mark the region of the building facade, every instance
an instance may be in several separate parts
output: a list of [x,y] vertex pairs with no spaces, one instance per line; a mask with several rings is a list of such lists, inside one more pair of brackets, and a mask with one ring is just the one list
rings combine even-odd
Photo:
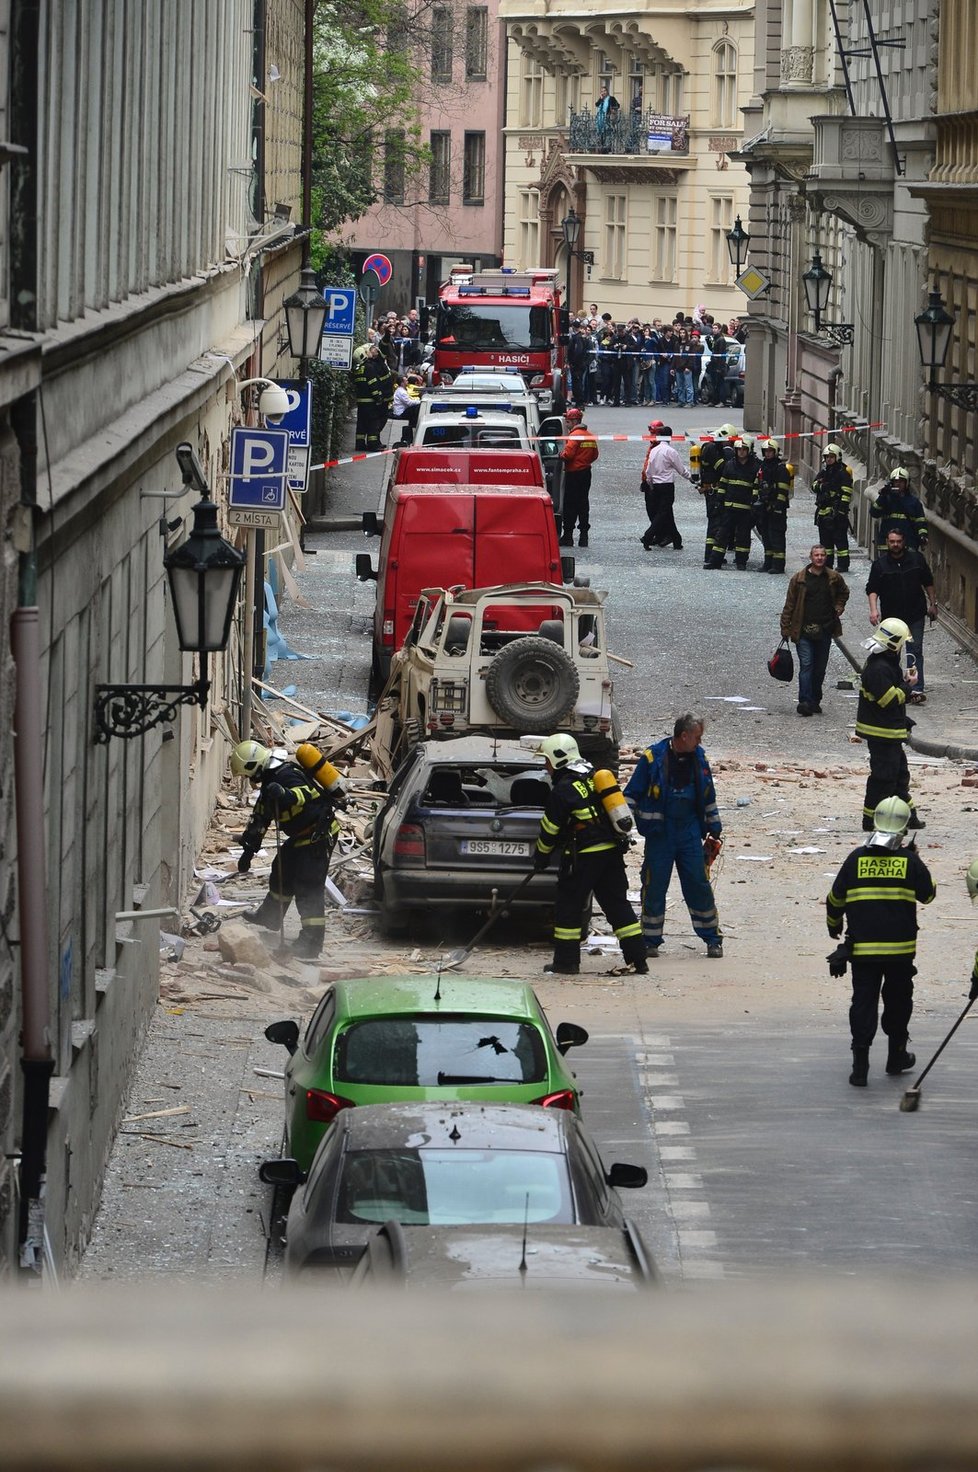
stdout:
[[[187,440],[198,454],[230,540],[224,507],[230,429],[247,412],[236,378],[290,374],[292,359],[279,360],[280,304],[298,280],[296,229],[266,207],[267,198],[299,210],[304,38],[303,0],[175,0],[165,7],[87,0],[71,5],[0,0],[4,250],[0,266],[0,502],[4,538],[0,596],[11,643],[0,650],[0,732],[6,777],[0,795],[3,939],[0,956],[0,1272],[32,1254],[69,1269],[86,1241],[131,1068],[158,994],[159,918],[140,919],[138,911],[180,907],[243,705],[240,617],[228,655],[212,659],[210,699],[136,739],[98,741],[92,712],[99,684],[190,684],[198,671],[178,646],[165,588],[162,555],[187,535],[196,494],[182,488],[174,447]],[[25,1174],[36,1217],[26,1234],[17,1196]],[[47,1165],[43,1200],[30,1166]]]
[[420,298],[433,305],[451,266],[464,261],[479,269],[500,265],[504,193],[502,140],[505,44],[498,16],[498,0],[472,5],[459,0],[431,6],[430,34],[417,49],[418,102],[422,143],[430,149],[431,165],[412,179],[403,166],[404,130],[394,119],[374,134],[374,155],[379,201],[341,233],[341,243],[351,248],[355,270],[372,252],[381,251],[390,259],[394,274],[378,296],[376,310],[406,311]]
[[[617,318],[669,318],[702,302],[718,321],[742,314],[745,298],[735,286],[726,237],[739,214],[746,214],[749,182],[742,164],[730,160],[743,141],[742,108],[749,102],[754,63],[754,3],[750,0],[707,1],[699,6],[652,2],[630,9],[601,2],[585,15],[568,0],[542,5],[521,0],[501,0],[509,41],[506,135],[505,264],[517,267],[558,265],[569,282],[572,311],[594,302]],[[572,208],[582,224],[574,254],[568,254],[561,223]]]
[[[973,380],[977,268],[974,231],[977,95],[967,59],[978,18],[966,0],[897,0],[884,7],[830,0],[759,0],[757,68],[741,157],[751,176],[750,260],[770,281],[770,290],[751,306],[745,413],[749,428],[796,435],[789,452],[807,478],[815,471],[827,431],[844,440],[860,474],[862,493],[855,504],[861,541],[869,537],[868,503],[895,464],[907,466],[931,521],[930,551],[943,618],[976,649],[975,398],[958,405],[927,389],[913,322],[936,287],[956,320],[944,378],[959,382]],[[819,331],[808,306],[803,279],[817,251],[832,280]]]

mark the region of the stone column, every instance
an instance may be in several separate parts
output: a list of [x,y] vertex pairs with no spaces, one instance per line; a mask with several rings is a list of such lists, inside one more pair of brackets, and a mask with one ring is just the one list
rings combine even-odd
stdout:
[[813,82],[814,54],[813,37],[813,0],[786,0],[782,28],[783,48],[781,54],[781,82],[786,89],[811,87]]

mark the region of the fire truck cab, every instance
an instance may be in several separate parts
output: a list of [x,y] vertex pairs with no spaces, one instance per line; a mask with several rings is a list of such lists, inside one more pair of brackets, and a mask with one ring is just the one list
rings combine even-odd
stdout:
[[458,373],[490,369],[516,371],[539,400],[542,414],[562,413],[565,407],[564,366],[568,324],[555,269],[537,268],[520,271],[504,268],[475,272],[469,265],[452,266],[448,281],[440,287],[434,343],[434,386],[451,384]]

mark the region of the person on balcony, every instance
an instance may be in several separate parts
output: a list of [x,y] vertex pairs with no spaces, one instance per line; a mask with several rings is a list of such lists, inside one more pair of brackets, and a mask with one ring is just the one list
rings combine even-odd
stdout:
[[598,146],[598,151],[606,153],[611,151],[611,133],[620,116],[620,103],[609,91],[607,84],[602,83],[595,106],[596,110],[595,122]]

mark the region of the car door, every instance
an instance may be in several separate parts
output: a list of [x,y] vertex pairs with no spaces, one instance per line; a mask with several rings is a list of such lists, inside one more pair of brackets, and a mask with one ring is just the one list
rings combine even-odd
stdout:
[[552,416],[541,421],[538,433],[537,445],[544,468],[546,485],[554,506],[554,511],[557,518],[562,515],[564,464],[561,455],[566,441],[567,427],[565,419],[561,416]]

